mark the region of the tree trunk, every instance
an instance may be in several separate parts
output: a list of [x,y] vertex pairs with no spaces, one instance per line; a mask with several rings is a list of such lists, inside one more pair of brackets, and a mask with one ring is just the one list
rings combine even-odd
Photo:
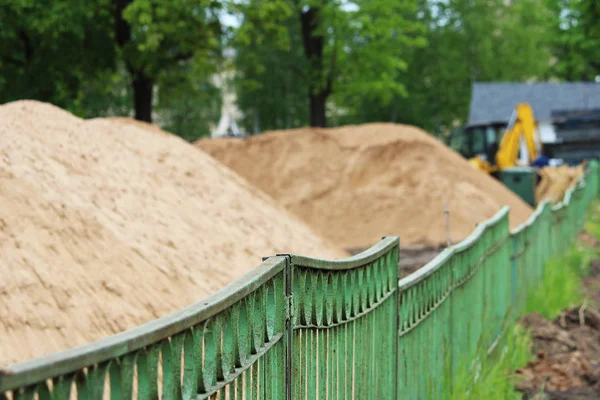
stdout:
[[[311,7],[300,13],[303,44],[307,61],[311,70],[309,84],[309,101],[311,126],[318,127],[326,127],[326,104],[328,96],[331,94],[333,77],[333,65],[329,75],[325,75],[323,57],[325,40],[322,34],[318,32],[320,15],[320,8]],[[325,85],[323,85],[321,77],[325,77]]]
[[310,108],[310,122],[311,126],[316,127],[326,127],[326,103],[327,95],[323,93],[317,94],[310,94],[309,98]]
[[135,119],[151,123],[152,121],[153,86],[153,80],[140,73],[136,73],[133,77],[134,102],[135,112]]
[[[140,70],[136,68],[126,55],[125,62],[128,71],[132,79],[132,87],[134,94],[134,101],[135,119],[147,122],[152,122],[153,88],[153,79],[148,77]],[[132,3],[132,0],[115,0],[115,34],[118,45],[123,49],[131,39],[131,25],[124,19],[123,14],[124,10]]]
[[253,133],[254,135],[258,135],[260,132],[260,117],[258,109],[254,108],[253,113]]

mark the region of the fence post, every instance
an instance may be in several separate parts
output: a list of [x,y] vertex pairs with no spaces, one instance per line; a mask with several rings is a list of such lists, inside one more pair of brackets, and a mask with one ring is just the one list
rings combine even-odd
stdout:
[[[394,357],[395,379],[393,383],[394,387],[394,399],[399,399],[399,389],[400,369],[398,365],[400,361],[399,346],[399,335],[401,327],[400,324],[401,323],[400,319],[399,294],[397,289],[398,285],[398,282],[396,282],[396,297],[394,301],[395,326],[394,335],[393,348],[394,346]],[[398,244],[397,249],[398,255],[397,259],[398,269],[398,279],[400,276],[400,263],[401,259],[400,248],[400,239],[398,239]]]
[[286,337],[286,352],[285,369],[286,367],[285,376],[285,392],[286,400],[292,400],[292,395],[291,390],[292,384],[291,380],[292,372],[292,361],[293,331],[292,333],[293,301],[292,285],[293,273],[291,263],[291,258],[289,254],[285,254],[286,264],[285,274],[286,278],[285,286],[286,284],[285,292],[287,301],[285,305],[286,307],[286,319],[285,323]]
[[[517,263],[518,241],[518,236],[512,236],[510,234],[508,240],[512,241],[511,242],[512,251],[509,255],[509,259],[511,266],[511,278],[512,296],[513,310],[517,310],[517,305],[520,306],[519,301],[517,294],[520,293],[519,289],[516,285],[522,285],[527,283],[518,283],[517,276]],[[515,312],[515,319],[517,316],[518,312]]]

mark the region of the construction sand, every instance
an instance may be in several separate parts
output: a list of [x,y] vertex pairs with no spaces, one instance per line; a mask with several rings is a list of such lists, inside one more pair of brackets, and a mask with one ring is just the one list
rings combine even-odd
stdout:
[[171,134],[163,130],[158,126],[151,123],[136,120],[129,117],[114,116],[110,117],[100,118],[102,120],[107,120],[113,122],[119,123],[128,126],[133,126],[147,130],[156,133],[163,135],[171,135]]
[[0,277],[0,365],[6,364],[83,344],[146,322],[194,302],[222,287],[260,263],[262,256],[283,252],[293,252],[328,258],[344,257],[344,253],[315,235],[313,231],[230,170],[182,140],[170,135],[156,134],[133,124],[104,120],[82,120],[54,106],[32,101],[21,101],[0,106]]
[[562,201],[568,189],[576,185],[585,172],[587,163],[583,163],[575,166],[562,165],[558,167],[552,167],[548,166],[537,171],[541,178],[539,183],[535,189],[536,204],[544,200],[550,200],[553,205]]
[[207,139],[196,142],[197,146],[236,171],[264,191],[323,235],[347,249],[361,249],[371,246],[384,235],[400,235],[401,246],[437,246],[446,243],[444,205],[448,203],[450,220],[450,235],[453,242],[463,239],[472,232],[476,224],[490,218],[505,204],[511,207],[511,225],[515,226],[525,221],[532,211],[530,207],[494,178],[472,168],[465,159],[422,130],[411,126],[388,124],[367,124],[331,129],[302,129],[270,132],[243,140],[237,139]]

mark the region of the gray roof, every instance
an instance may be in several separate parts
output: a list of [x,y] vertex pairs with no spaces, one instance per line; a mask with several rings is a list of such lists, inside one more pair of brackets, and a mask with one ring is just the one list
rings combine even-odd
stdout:
[[473,83],[468,125],[484,124],[498,122],[507,123],[517,103],[527,102],[532,106],[537,121],[551,121],[551,112],[559,110],[584,110],[600,108],[600,84],[584,82],[572,83]]

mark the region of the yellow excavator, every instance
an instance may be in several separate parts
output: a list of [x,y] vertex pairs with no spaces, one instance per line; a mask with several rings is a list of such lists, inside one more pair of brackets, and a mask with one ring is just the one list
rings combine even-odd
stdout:
[[[478,154],[468,159],[469,163],[476,168],[491,174],[495,172],[518,166],[519,151],[521,147],[522,138],[527,146],[529,163],[530,164],[538,157],[538,151],[536,147],[537,131],[537,126],[531,106],[525,102],[517,105],[512,115],[507,128],[504,133],[500,142],[497,152],[491,151],[491,156],[495,158],[494,163],[489,162],[485,154]],[[496,143],[495,139],[492,144]]]

